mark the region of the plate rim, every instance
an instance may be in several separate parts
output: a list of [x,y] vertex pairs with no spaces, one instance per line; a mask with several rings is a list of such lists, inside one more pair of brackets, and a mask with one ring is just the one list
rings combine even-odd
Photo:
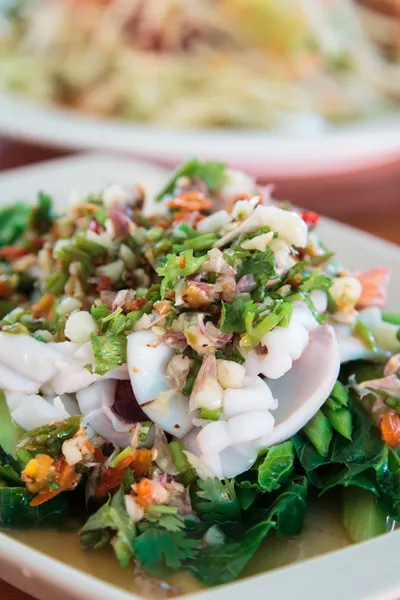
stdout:
[[139,156],[170,166],[176,164],[191,155],[217,160],[223,159],[258,176],[294,177],[326,176],[384,165],[400,157],[400,112],[383,115],[381,119],[344,125],[321,135],[312,135],[302,138],[258,130],[214,130],[158,128],[116,119],[108,119],[84,114],[52,104],[38,101],[8,91],[0,90],[0,131],[12,138],[43,143],[64,149],[93,150],[107,150]]
[[[255,600],[263,600],[269,591],[273,598],[286,598],[295,592],[298,600],[310,600],[310,586],[319,580],[324,583],[324,600],[337,600],[338,588],[338,572],[351,574],[351,589],[341,589],[341,600],[393,600],[400,596],[400,575],[396,575],[391,558],[400,549],[400,531],[388,535],[380,537],[274,570],[218,587],[185,595],[190,600],[225,600],[225,594],[231,593],[231,600],[241,600],[245,594],[252,594]],[[112,597],[116,600],[140,599],[137,594],[120,589],[93,576],[63,563],[59,560],[16,540],[0,532],[0,577],[29,592],[30,581],[44,582],[43,600],[52,600],[51,589],[64,593],[69,600],[80,600],[84,588],[87,600],[108,600]],[[131,167],[145,167],[159,176],[164,170],[145,162],[103,153],[89,153],[55,159],[34,165],[10,170],[0,174],[0,189],[16,177],[28,180],[42,172],[65,171],[69,168],[79,167],[82,171],[103,167],[106,162]],[[382,250],[391,254],[399,254],[400,247],[396,245],[349,226],[324,217],[321,224],[345,230],[347,237],[356,233],[367,243],[377,244]],[[360,581],[360,587],[355,590],[352,585]],[[379,578],[372,578],[378,572]],[[347,586],[342,582],[342,588]]]

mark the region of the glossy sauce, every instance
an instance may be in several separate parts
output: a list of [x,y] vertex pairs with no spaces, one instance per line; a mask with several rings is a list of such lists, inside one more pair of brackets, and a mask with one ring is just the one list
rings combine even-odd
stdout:
[[[243,577],[254,575],[348,546],[350,541],[340,521],[340,499],[333,496],[310,500],[302,534],[294,539],[280,539],[274,533],[270,534],[243,573]],[[136,582],[131,568],[120,568],[110,547],[97,551],[86,551],[81,548],[76,528],[66,531],[47,529],[14,530],[6,533],[15,539],[64,563],[121,588],[146,597],[154,596],[154,592],[140,582]],[[202,586],[189,574],[185,572],[174,574],[168,581],[173,587],[173,592],[166,595],[184,594],[200,590]],[[160,597],[165,595],[160,589]]]

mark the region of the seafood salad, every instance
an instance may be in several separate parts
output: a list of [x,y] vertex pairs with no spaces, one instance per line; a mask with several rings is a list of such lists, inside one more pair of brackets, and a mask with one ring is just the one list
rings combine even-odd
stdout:
[[[5,528],[61,525],[73,515],[80,520],[79,536],[84,550],[98,550],[110,544],[120,564],[146,577],[165,579],[171,571],[189,571],[201,584],[212,586],[237,579],[267,535],[299,536],[311,495],[329,494],[334,487],[343,504],[343,525],[354,542],[388,531],[400,520],[400,315],[384,312],[389,270],[376,266],[365,272],[350,273],[318,236],[318,215],[272,201],[272,187],[258,187],[251,177],[218,163],[190,159],[175,172],[155,199],[147,198],[143,187],[113,184],[83,197],[72,191],[64,214],[55,215],[50,196],[40,191],[33,207],[20,202],[0,209],[0,527]],[[149,201],[158,201],[157,210],[145,210]]]
[[368,118],[397,106],[379,83],[382,67],[379,55],[366,38],[350,0],[217,0],[8,0],[0,4],[0,86],[39,101],[52,102],[85,113],[164,126],[191,127],[258,127],[300,134],[324,131],[330,124]]

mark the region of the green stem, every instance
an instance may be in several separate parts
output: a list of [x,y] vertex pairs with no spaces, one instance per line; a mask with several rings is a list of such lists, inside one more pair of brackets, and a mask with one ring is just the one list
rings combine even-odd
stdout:
[[182,473],[186,472],[190,467],[189,461],[184,453],[184,447],[182,441],[172,441],[169,445],[170,452],[175,465],[178,471]]

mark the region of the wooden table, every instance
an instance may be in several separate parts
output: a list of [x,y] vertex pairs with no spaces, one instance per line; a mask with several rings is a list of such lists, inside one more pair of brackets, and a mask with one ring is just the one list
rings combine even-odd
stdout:
[[[362,171],[345,174],[335,177],[319,177],[311,179],[291,178],[283,180],[275,180],[276,185],[275,196],[280,199],[289,199],[294,203],[317,211],[323,214],[373,233],[383,238],[400,244],[400,156],[385,164]],[[0,138],[0,172],[5,170],[70,154],[69,152],[8,141]],[[4,582],[0,581],[0,599],[5,600],[34,600],[28,596]]]

